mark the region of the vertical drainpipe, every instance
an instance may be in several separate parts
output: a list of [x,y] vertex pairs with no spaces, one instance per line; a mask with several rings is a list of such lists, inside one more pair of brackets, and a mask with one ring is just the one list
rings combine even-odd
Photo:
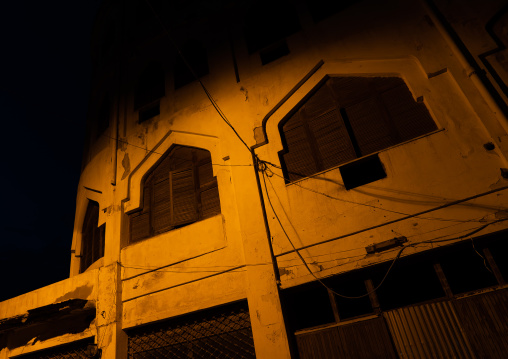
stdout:
[[422,0],[421,3],[437,29],[465,70],[468,76],[476,87],[487,104],[495,113],[503,118],[501,125],[508,134],[508,107],[485,74],[485,70],[481,68],[460,38],[432,0]]

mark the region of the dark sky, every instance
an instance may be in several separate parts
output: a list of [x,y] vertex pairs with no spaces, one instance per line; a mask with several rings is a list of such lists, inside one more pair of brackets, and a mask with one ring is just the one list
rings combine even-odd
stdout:
[[68,277],[76,195],[79,176],[90,80],[90,35],[94,17],[101,0],[50,0],[4,1],[0,6],[1,50],[0,104],[2,124],[4,129],[1,144],[1,171],[2,205],[0,225],[0,301],[41,287]]

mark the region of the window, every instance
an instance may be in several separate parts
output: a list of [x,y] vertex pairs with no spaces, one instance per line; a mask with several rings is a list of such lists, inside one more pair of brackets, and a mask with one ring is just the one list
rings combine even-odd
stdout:
[[[189,41],[183,45],[181,50],[182,56],[176,55],[174,70],[174,84],[176,90],[196,80],[195,75],[201,77],[209,73],[207,54],[201,43],[194,41]],[[188,66],[190,66],[196,75],[191,72]],[[185,62],[181,57],[185,57]]]
[[80,271],[83,272],[93,263],[100,258],[104,256],[105,236],[105,224],[99,227],[98,228],[99,208],[99,204],[93,201],[89,201],[85,215],[82,230],[81,261],[80,266]]
[[202,149],[180,146],[175,146],[168,152],[148,175],[143,186],[143,202],[140,210],[129,215],[130,219],[130,240],[133,242],[216,215],[220,213],[220,205],[217,181],[213,174],[210,152]]
[[300,25],[295,7],[291,2],[281,1],[270,2],[266,1],[258,2],[250,8],[245,20],[245,37],[249,55],[259,50],[262,63],[264,65],[290,53],[285,38],[300,30]]
[[[332,77],[327,79],[284,120],[279,126],[283,145],[283,149],[279,154],[287,182],[291,182],[374,153],[438,129],[424,104],[414,100],[409,90],[402,79],[394,77]],[[365,184],[386,176],[378,157],[374,156],[356,166],[350,166],[343,172],[347,174],[343,178],[347,189]],[[355,177],[355,171],[359,171],[359,175]],[[369,168],[373,168],[370,176]],[[350,182],[346,178],[353,178]]]
[[136,86],[134,101],[134,109],[139,111],[139,122],[145,121],[155,116],[160,114],[160,100],[165,94],[165,75],[163,70],[159,64],[153,63],[147,67],[141,75]]
[[202,310],[166,320],[133,328],[126,331],[128,339],[127,359],[150,358],[223,358],[252,359],[256,358],[248,306],[246,301],[242,301]]
[[69,343],[33,352],[22,356],[23,359],[68,359],[66,358],[85,359],[90,358],[88,351],[89,346],[93,346],[94,342],[94,337],[85,339]]

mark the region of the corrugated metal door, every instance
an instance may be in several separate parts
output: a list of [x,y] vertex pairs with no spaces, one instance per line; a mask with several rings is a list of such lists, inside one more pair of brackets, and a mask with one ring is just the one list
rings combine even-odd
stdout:
[[449,300],[433,303],[401,308],[395,310],[384,312],[383,315],[386,319],[400,358],[475,358],[468,340],[461,326],[452,304]]
[[300,356],[301,359],[358,359],[397,358],[389,333],[383,318],[380,317],[350,324],[337,326],[320,330],[306,332],[296,333],[296,339]]
[[472,347],[477,356],[481,358],[508,358],[508,290],[505,289],[463,298],[453,301],[453,304],[463,328],[469,339]]

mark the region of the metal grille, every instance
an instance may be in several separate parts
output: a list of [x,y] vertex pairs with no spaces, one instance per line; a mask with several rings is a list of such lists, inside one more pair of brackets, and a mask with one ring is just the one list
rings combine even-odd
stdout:
[[85,340],[82,340],[59,346],[39,351],[16,357],[22,359],[87,359],[91,357],[86,354],[87,346],[94,343],[93,338],[89,338]]
[[255,358],[255,353],[249,314],[246,303],[235,304],[200,312],[152,325],[137,328],[128,332],[128,359],[151,358],[191,358],[195,359],[204,358]]

